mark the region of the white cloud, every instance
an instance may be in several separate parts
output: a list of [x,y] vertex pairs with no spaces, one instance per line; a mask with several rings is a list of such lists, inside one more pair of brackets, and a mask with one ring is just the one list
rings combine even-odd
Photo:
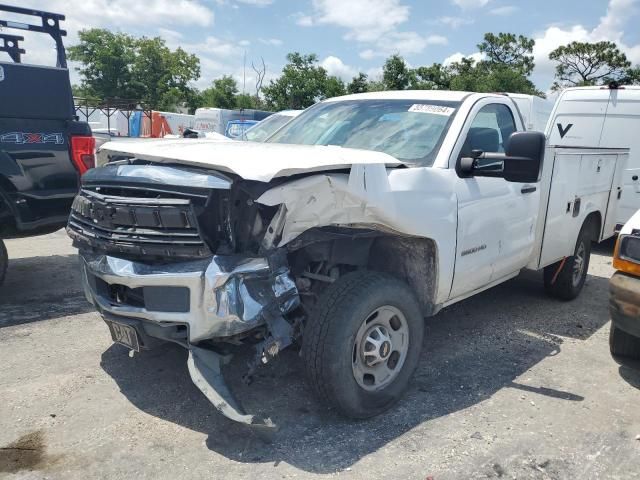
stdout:
[[621,40],[623,33],[623,28],[628,21],[629,17],[637,13],[637,0],[610,0],[608,6],[606,15],[600,18],[600,22],[596,28],[592,31],[592,36],[597,39],[614,39]]
[[283,41],[279,39],[275,38],[260,38],[259,41],[264,44],[266,45],[273,46],[281,46],[283,43]]
[[409,7],[401,4],[399,0],[313,0],[315,12],[314,20],[319,24],[326,24],[342,27],[348,30],[347,38],[363,42],[375,41],[409,19]]
[[413,31],[402,31],[398,28],[409,19],[410,8],[399,0],[313,0],[314,10],[312,16],[299,12],[293,16],[297,24],[303,26],[330,25],[346,29],[344,39],[355,41],[367,47],[359,53],[361,58],[368,59],[387,56],[396,53],[407,56],[422,52],[429,45],[442,45],[447,43],[447,38],[436,35],[425,36]]
[[473,9],[480,8],[486,6],[489,2],[489,0],[452,0],[452,3],[458,6],[463,9]]
[[30,2],[30,8],[41,8],[48,11],[61,12],[67,16],[66,25],[72,24],[89,25],[139,25],[143,18],[146,25],[186,25],[209,26],[213,23],[215,13],[199,0],[149,0],[142,2],[135,2],[127,0],[53,0],[47,1],[37,0]]
[[[169,42],[177,39],[180,33],[175,30],[177,26],[207,27],[214,23],[214,12],[200,0],[151,0],[143,2],[132,2],[128,0],[31,0],[28,7],[65,14],[66,19],[61,26],[69,33],[64,39],[65,47],[77,43],[79,30],[90,28],[107,28],[114,31],[126,28],[128,30],[140,26],[143,18],[145,27],[156,27],[159,34]],[[24,63],[33,63],[47,65],[55,65],[55,54],[53,40],[47,35],[25,31],[19,33],[25,37],[24,46],[27,52],[23,59]],[[37,24],[38,19],[5,13],[2,18]],[[72,83],[78,82],[77,74],[71,69]]]
[[437,35],[432,35],[428,37],[424,37],[414,32],[396,32],[394,31],[387,34],[384,38],[375,43],[375,48],[369,48],[360,52],[360,57],[369,60],[378,57],[387,57],[396,53],[407,56],[419,53],[425,49],[428,45],[443,45],[447,43],[447,38]]
[[320,62],[320,65],[327,71],[328,75],[336,76],[340,78],[346,82],[350,81],[357,73],[356,69],[344,63],[339,57],[333,56],[329,56]]
[[272,4],[274,0],[234,0],[240,3],[262,7],[267,6]]
[[365,72],[367,75],[369,80],[372,81],[379,81],[382,79],[383,73],[383,68],[380,66],[376,67],[374,67],[369,69]]
[[182,39],[183,37],[182,33],[171,29],[160,27],[158,30],[159,35],[169,43],[174,43]]
[[190,53],[194,53],[201,58],[205,56],[210,55],[217,57],[223,57],[239,56],[243,54],[243,48],[235,42],[229,42],[213,36],[207,36],[203,42],[188,44],[184,43],[181,45],[183,49]]
[[231,6],[231,8],[236,9],[238,8],[237,2],[238,3],[260,7],[268,6],[274,3],[274,0],[214,0],[217,5],[222,6]]
[[453,29],[456,29],[464,25],[469,25],[474,23],[474,20],[469,18],[449,16],[444,16],[437,19],[434,23],[438,23],[444,25]]
[[440,35],[429,35],[425,40],[427,45],[447,45],[449,40],[445,37]]
[[640,45],[627,45],[624,40],[624,28],[632,17],[638,13],[638,0],[610,0],[605,15],[601,17],[598,24],[591,30],[582,25],[562,26],[551,26],[542,32],[535,33],[534,38],[536,43],[533,51],[535,64],[534,79],[544,89],[551,83],[555,70],[555,63],[548,58],[550,52],[562,45],[568,44],[574,41],[583,42],[611,41],[616,42],[619,47],[633,63],[640,63]]
[[465,55],[461,52],[457,52],[445,58],[442,63],[444,66],[448,66],[454,63],[460,62],[463,58],[469,58],[477,62],[485,58],[483,53],[477,52],[469,55]]
[[497,7],[490,10],[489,14],[497,16],[509,16],[513,14],[519,10],[520,9],[516,6],[511,5],[507,5],[505,6]]
[[314,22],[312,17],[309,15],[307,15],[302,12],[296,12],[290,16],[295,22],[296,24],[300,26],[307,27],[313,26]]

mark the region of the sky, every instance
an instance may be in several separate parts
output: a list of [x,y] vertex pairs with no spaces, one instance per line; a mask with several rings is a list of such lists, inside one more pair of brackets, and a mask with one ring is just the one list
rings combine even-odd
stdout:
[[[614,40],[634,64],[640,64],[640,29],[634,27],[640,18],[640,0],[375,0],[21,0],[17,2],[9,0],[9,4],[66,14],[64,26],[68,32],[64,45],[72,45],[78,40],[77,31],[97,27],[139,36],[161,36],[172,49],[178,46],[200,57],[202,76],[194,85],[203,89],[224,74],[234,76],[247,93],[255,93],[254,75],[250,63],[266,64],[266,82],[279,76],[288,52],[314,53],[329,73],[348,81],[360,70],[374,79],[379,78],[385,58],[397,52],[412,66],[451,62],[477,53],[477,46],[485,32],[509,32],[535,38],[534,56],[536,65],[532,79],[540,90],[547,91],[553,81],[554,65],[548,58],[548,53],[558,46],[574,41]],[[24,63],[56,63],[52,40],[44,35],[27,33],[23,46],[27,49]],[[24,21],[25,17],[0,13],[0,17]],[[78,73],[72,72],[72,82],[78,83]]]

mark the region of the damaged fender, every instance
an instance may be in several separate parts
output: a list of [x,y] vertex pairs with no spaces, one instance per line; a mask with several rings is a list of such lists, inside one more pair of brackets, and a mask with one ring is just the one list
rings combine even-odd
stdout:
[[437,284],[435,304],[442,304],[449,298],[455,267],[455,242],[450,241],[457,236],[457,209],[451,207],[458,204],[454,187],[457,177],[455,171],[429,167],[387,168],[382,164],[353,164],[349,173],[321,173],[287,182],[264,192],[256,201],[267,206],[279,206],[279,211],[268,227],[274,230],[272,247],[283,247],[309,229],[316,227],[336,226],[371,229],[400,236],[430,239],[435,243],[437,259]]
[[397,210],[394,197],[390,193],[390,188],[385,165],[354,165],[349,176],[342,174],[320,174],[296,180],[270,190],[258,198],[257,202],[270,206],[281,205],[286,206],[286,217],[283,222],[281,209],[270,225],[270,231],[281,232],[277,246],[283,246],[304,232],[315,227],[331,225],[348,225],[353,226],[362,225],[367,228],[378,226],[380,230],[393,231]]

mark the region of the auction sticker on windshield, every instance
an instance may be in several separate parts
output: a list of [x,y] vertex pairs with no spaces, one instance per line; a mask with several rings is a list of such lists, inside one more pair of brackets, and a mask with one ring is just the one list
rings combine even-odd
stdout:
[[450,116],[455,110],[454,108],[443,106],[424,104],[413,104],[408,111],[411,112],[428,113],[440,115]]

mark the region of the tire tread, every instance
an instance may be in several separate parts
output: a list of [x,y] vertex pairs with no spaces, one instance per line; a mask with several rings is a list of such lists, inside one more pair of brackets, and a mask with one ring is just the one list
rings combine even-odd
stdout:
[[635,359],[640,359],[640,338],[631,335],[612,324],[610,328],[609,342],[610,350],[613,355]]

